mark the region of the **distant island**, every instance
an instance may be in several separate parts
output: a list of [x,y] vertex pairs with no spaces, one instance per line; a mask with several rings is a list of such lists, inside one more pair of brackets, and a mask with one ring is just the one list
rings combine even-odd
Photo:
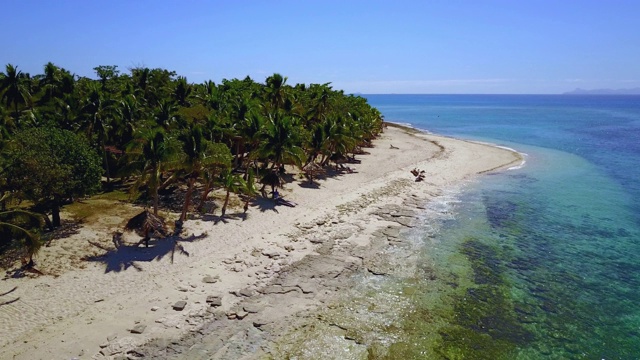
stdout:
[[640,95],[640,87],[635,88],[625,89],[600,89],[586,90],[578,88],[572,91],[563,93],[563,95]]

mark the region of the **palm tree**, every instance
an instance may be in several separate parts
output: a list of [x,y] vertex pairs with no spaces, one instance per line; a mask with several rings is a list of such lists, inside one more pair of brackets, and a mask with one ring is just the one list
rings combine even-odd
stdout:
[[176,116],[175,115],[178,109],[176,105],[172,100],[168,99],[161,99],[157,105],[156,110],[154,115],[155,125],[162,127],[166,132],[172,127],[176,120]]
[[338,156],[336,157],[346,156],[356,145],[356,140],[352,137],[350,127],[349,129],[349,124],[342,116],[338,115],[327,119],[324,124],[324,130],[327,137],[327,148],[328,152],[321,162],[323,166],[328,162],[331,156]]
[[81,105],[77,97],[72,94],[65,93],[58,97],[53,98],[52,114],[51,114],[54,119],[56,126],[66,130],[72,131],[76,130],[76,122],[78,118],[77,114],[80,112]]
[[43,226],[44,221],[41,215],[27,211],[14,209],[15,210],[1,211],[0,214],[0,238],[6,241],[13,239],[22,241],[22,246],[25,252],[25,258],[29,257],[28,264],[33,264],[33,257],[41,249],[42,242],[38,233],[33,232],[32,228],[38,229]]
[[131,141],[127,149],[125,158],[127,162],[123,170],[126,173],[139,173],[140,177],[133,186],[132,190],[136,190],[143,185],[147,185],[149,194],[153,201],[153,205],[154,215],[158,215],[159,200],[158,191],[162,185],[162,174],[167,171],[178,167],[180,151],[179,145],[174,139],[169,136],[160,128],[153,129],[144,129],[138,133],[138,137]]
[[286,115],[282,111],[278,111],[269,115],[268,120],[261,136],[261,142],[257,150],[256,154],[267,164],[270,159],[273,162],[271,168],[275,168],[281,165],[288,164],[294,164],[300,166],[305,158],[304,150],[300,147],[301,143],[300,136],[301,130],[295,123],[294,119]]
[[255,187],[255,178],[253,169],[247,169],[246,176],[244,186],[240,189],[240,192],[244,198],[245,204],[244,208],[246,213],[248,208],[248,204],[251,199],[257,197],[255,196],[259,193]]
[[62,74],[60,69],[50,61],[44,67],[44,75],[39,81],[39,85],[44,91],[44,95],[41,100],[42,103],[45,103],[60,94],[62,85]]
[[319,155],[325,153],[327,147],[328,137],[322,124],[316,124],[313,128],[310,135],[307,139],[306,150],[308,157],[307,163],[306,165],[316,160]]
[[287,94],[285,86],[287,78],[278,73],[274,73],[274,74],[266,79],[266,85],[267,97],[271,105],[275,110],[284,108],[285,103],[287,98]]
[[30,98],[29,85],[29,78],[28,74],[25,74],[18,70],[17,67],[7,63],[6,68],[6,73],[0,73],[0,92],[4,92],[1,99],[6,103],[7,107],[14,106],[15,114],[15,118],[18,119],[18,104],[26,104]]
[[190,106],[189,99],[193,90],[193,88],[187,81],[185,77],[181,76],[177,78],[173,94],[173,98],[175,99],[179,106]]
[[123,97],[117,104],[115,111],[115,135],[118,145],[123,145],[132,140],[140,121],[143,117],[143,108],[134,95],[128,94]]
[[265,125],[264,117],[257,111],[253,110],[246,115],[239,128],[237,133],[241,136],[244,147],[237,165],[242,168],[245,152],[249,152],[249,159],[253,158],[252,153],[256,151],[261,140],[262,132]]
[[101,89],[97,84],[91,84],[87,98],[85,99],[84,106],[80,109],[82,122],[81,128],[85,130],[88,140],[93,141],[93,135],[96,135],[97,145],[102,153],[105,167],[105,173],[108,184],[110,181],[110,170],[106,147],[107,138],[113,121],[114,105],[114,101],[109,99],[105,99],[104,94]]
[[119,75],[119,70],[117,70],[117,65],[102,65],[93,68],[97,75],[100,80],[100,83],[102,91],[106,92],[109,90],[107,86],[110,80],[116,79]]
[[0,106],[0,153],[3,148],[4,143],[8,140],[15,129],[15,123],[9,115],[9,111],[7,111],[4,107]]
[[325,119],[327,113],[330,112],[330,103],[332,92],[331,86],[328,85],[331,83],[326,83],[321,85],[313,84],[309,87],[308,91],[310,98],[309,110],[310,120],[311,124],[317,124],[321,122]]
[[195,182],[202,177],[205,170],[217,167],[229,167],[231,163],[231,155],[229,149],[223,144],[214,144],[204,138],[202,129],[199,125],[195,125],[181,134],[179,138],[182,144],[182,149],[184,154],[183,169],[188,175],[188,187],[182,212],[180,217],[180,221],[184,221],[188,211]]
[[150,84],[151,70],[148,68],[132,68],[131,73],[132,79],[134,83],[136,94],[145,99],[146,99],[150,91]]
[[219,182],[223,187],[226,191],[225,201],[221,210],[221,217],[225,217],[226,210],[230,197],[230,192],[238,192],[242,189],[247,189],[247,184],[244,179],[240,176],[233,173],[230,169],[226,169],[221,172],[219,178]]

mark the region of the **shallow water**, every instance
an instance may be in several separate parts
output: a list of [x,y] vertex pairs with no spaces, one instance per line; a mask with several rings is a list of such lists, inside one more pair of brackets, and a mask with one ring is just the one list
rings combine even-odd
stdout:
[[519,359],[632,359],[640,357],[640,251],[640,208],[634,200],[640,197],[640,97],[496,96],[470,96],[377,95],[368,97],[371,104],[381,110],[387,120],[405,123],[438,133],[493,142],[527,153],[526,167],[484,177],[446,204],[453,217],[426,221],[425,227],[412,235],[423,238],[421,263],[433,270],[428,277],[419,266],[415,276],[402,280],[410,306],[401,322],[402,336],[390,347],[389,358]]

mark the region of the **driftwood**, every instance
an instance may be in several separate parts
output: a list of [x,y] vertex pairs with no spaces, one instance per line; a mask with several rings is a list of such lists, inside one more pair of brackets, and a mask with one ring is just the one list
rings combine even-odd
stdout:
[[415,167],[412,171],[411,169],[411,174],[416,177],[415,181],[418,182],[420,182],[424,180],[426,176],[424,170],[420,170],[416,168]]

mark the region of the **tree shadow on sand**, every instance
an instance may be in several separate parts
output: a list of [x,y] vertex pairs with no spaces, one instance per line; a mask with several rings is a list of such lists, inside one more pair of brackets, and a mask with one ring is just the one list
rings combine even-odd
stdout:
[[21,298],[20,297],[14,298],[10,300],[3,300],[2,297],[6,295],[10,294],[16,290],[17,288],[17,286],[10,290],[0,294],[0,306],[7,305],[8,305],[17,301]]
[[314,189],[319,189],[321,186],[321,181],[325,181],[330,178],[337,179],[339,180],[340,177],[352,174],[359,173],[351,168],[345,167],[337,169],[333,167],[325,167],[322,172],[319,172],[313,175],[312,181],[309,180],[309,176],[305,174],[305,180],[298,182],[298,186],[303,188]]
[[257,197],[259,198],[255,198],[252,202],[252,206],[258,208],[260,212],[273,211],[277,213],[278,213],[277,206],[277,205],[273,199],[271,199],[263,197]]
[[203,214],[199,219],[206,221],[212,222],[217,225],[219,222],[228,223],[228,220],[240,220],[245,221],[247,218],[247,213],[241,212],[237,212],[235,213],[229,213],[224,215],[224,216],[212,214]]
[[89,242],[95,246],[107,252],[101,255],[85,257],[83,260],[93,262],[100,262],[106,264],[105,273],[114,272],[120,272],[132,267],[139,271],[144,270],[137,262],[144,262],[159,261],[169,254],[172,264],[176,251],[189,257],[189,253],[178,242],[191,242],[207,237],[206,233],[198,235],[193,235],[186,237],[173,236],[149,240],[149,247],[140,247],[140,244],[117,244],[115,249],[107,248],[97,243]]
[[317,182],[316,181],[310,182],[308,180],[298,184],[299,187],[310,189],[318,189],[320,188],[320,184]]

